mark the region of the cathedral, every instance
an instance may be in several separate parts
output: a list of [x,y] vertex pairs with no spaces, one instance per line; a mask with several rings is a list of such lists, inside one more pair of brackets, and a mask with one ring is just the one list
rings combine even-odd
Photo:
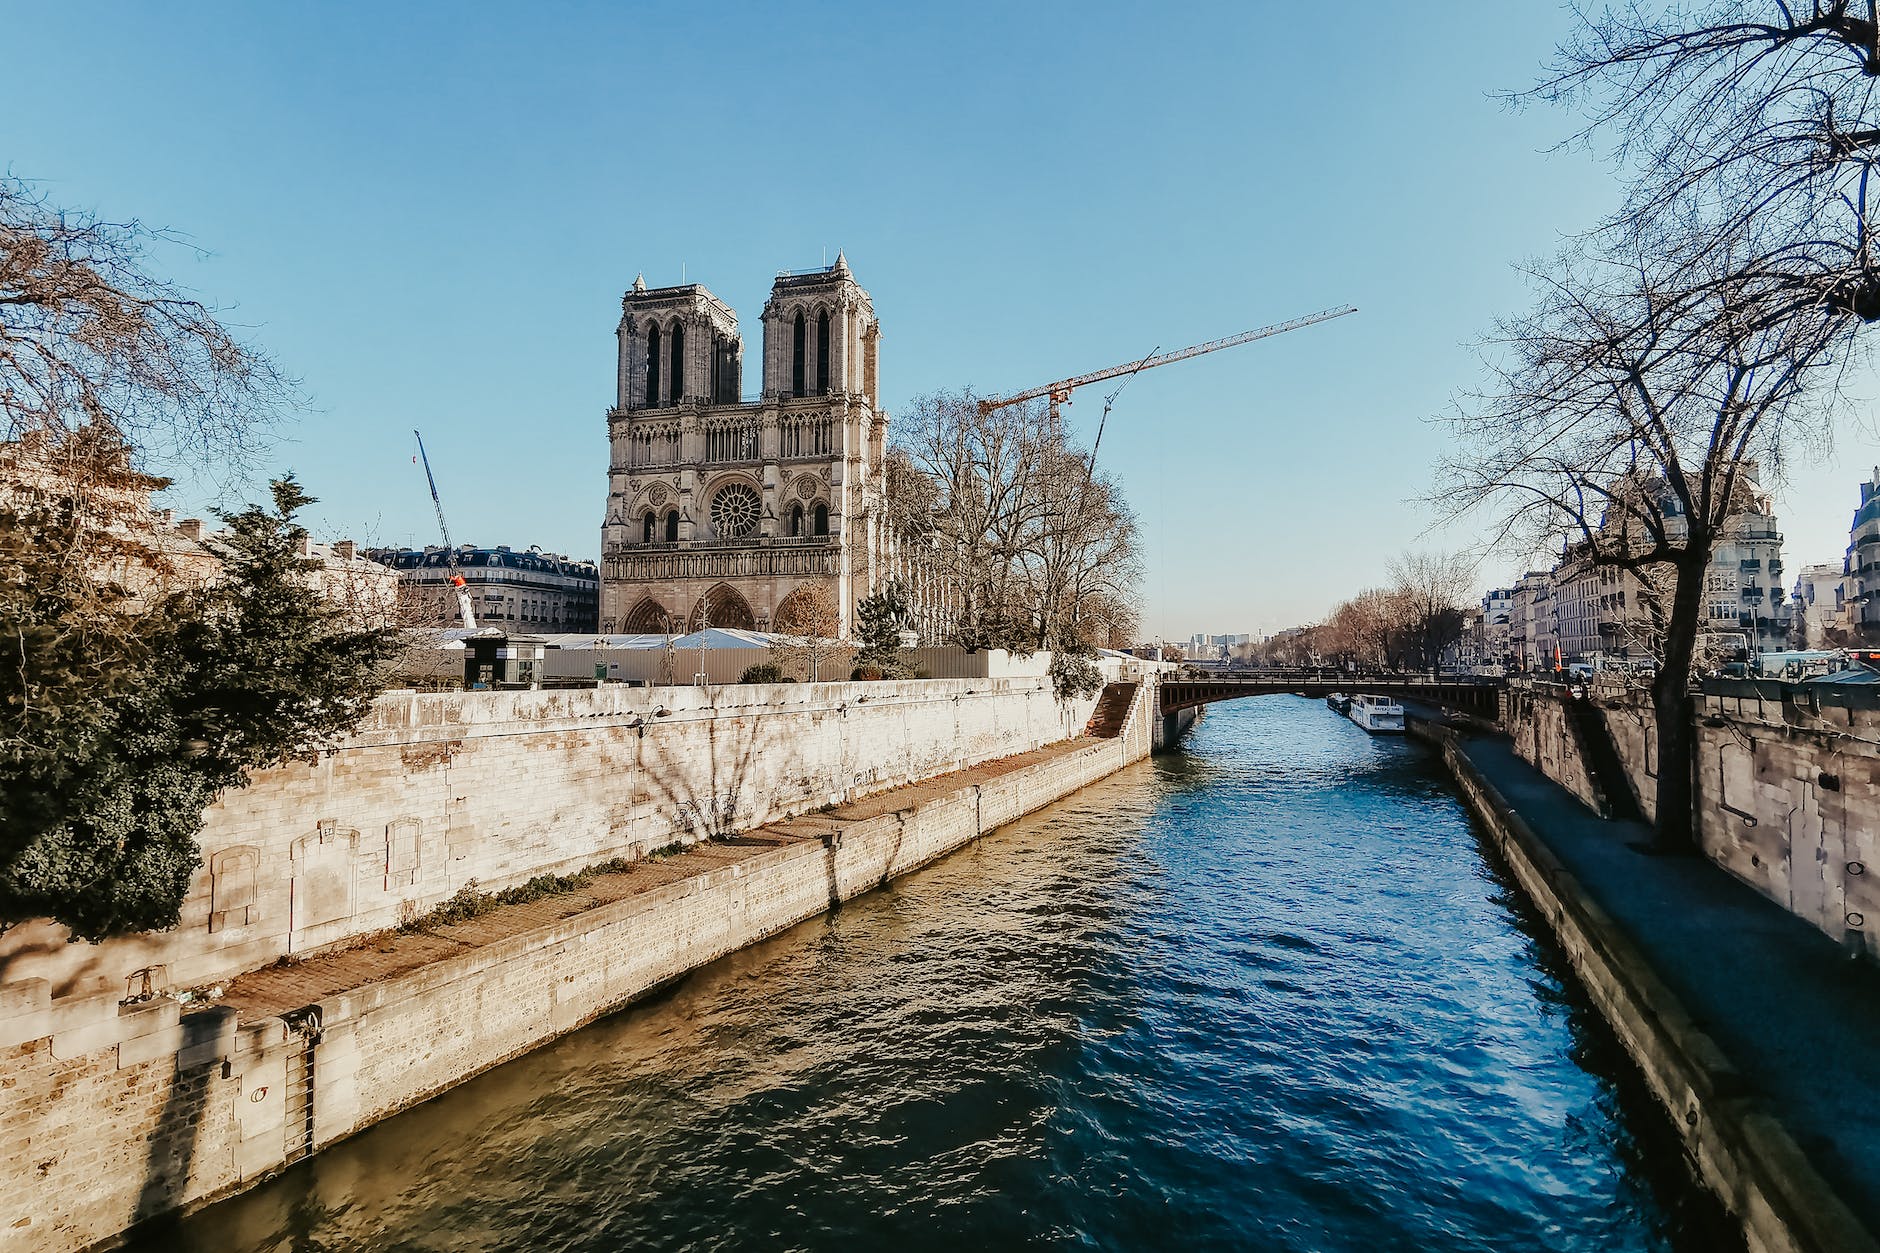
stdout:
[[850,635],[856,602],[898,574],[880,500],[888,421],[878,402],[879,329],[869,297],[841,254],[832,266],[778,275],[764,309],[761,390],[754,399],[743,398],[743,346],[735,313],[699,283],[649,289],[641,277],[622,298],[615,405],[607,412],[611,452],[608,497],[602,536],[600,627],[604,633],[685,632],[702,627],[790,630],[814,586],[824,588],[839,608],[842,636]]

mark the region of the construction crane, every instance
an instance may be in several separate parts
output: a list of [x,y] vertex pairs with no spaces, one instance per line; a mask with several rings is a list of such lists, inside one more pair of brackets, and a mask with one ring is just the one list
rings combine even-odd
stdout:
[[1191,358],[1276,335],[1357,312],[1355,305],[1321,311],[1289,321],[1126,363],[1036,387],[1008,396],[987,398],[978,402],[979,413],[983,416],[999,409],[1042,397],[1048,397],[1052,410],[1071,402],[1071,392],[1078,387],[1123,376],[1132,376],[1142,370]]
[[420,458],[425,472],[445,551],[450,583],[457,597],[464,628],[473,631],[477,629],[471,601],[464,578],[459,571],[457,551],[452,541],[439,495],[420,433],[414,429]]

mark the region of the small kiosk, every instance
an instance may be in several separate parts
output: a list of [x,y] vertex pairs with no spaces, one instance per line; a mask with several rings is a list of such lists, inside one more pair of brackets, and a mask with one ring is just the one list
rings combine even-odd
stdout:
[[524,634],[511,634],[497,628],[486,628],[464,638],[464,690],[483,690],[533,688],[540,685],[547,642],[543,637]]

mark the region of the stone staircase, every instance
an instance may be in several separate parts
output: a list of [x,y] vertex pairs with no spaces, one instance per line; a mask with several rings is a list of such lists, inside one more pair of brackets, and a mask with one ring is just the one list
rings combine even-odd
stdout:
[[1603,802],[1598,808],[1602,817],[1618,820],[1637,820],[1643,817],[1612,736],[1598,708],[1588,700],[1576,699],[1568,702],[1569,717],[1589,775]]
[[1116,738],[1123,731],[1138,685],[1134,680],[1106,683],[1085,729],[1085,735],[1090,738],[1103,739]]

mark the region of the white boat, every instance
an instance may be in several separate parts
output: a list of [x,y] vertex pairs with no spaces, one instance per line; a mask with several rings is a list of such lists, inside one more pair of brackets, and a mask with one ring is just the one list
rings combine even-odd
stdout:
[[1326,702],[1329,708],[1341,714],[1348,714],[1351,702],[1351,698],[1339,692],[1334,692],[1327,695]]
[[1402,705],[1387,697],[1372,695],[1359,695],[1351,698],[1347,716],[1363,729],[1374,734],[1401,734],[1405,732],[1404,711]]

